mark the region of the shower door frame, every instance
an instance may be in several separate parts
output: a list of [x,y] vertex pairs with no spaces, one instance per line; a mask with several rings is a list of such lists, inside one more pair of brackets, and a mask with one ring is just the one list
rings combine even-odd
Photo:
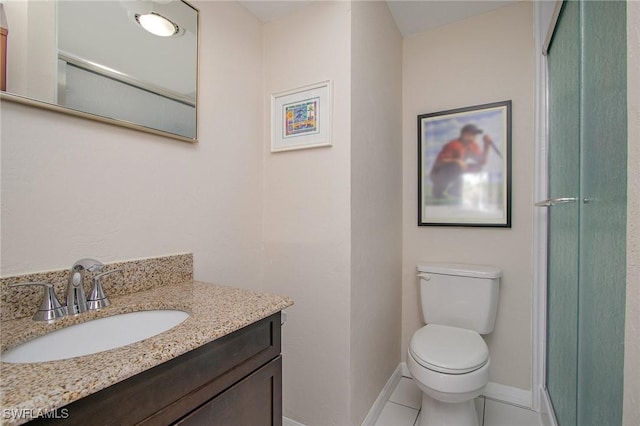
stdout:
[[[534,208],[533,287],[533,295],[532,362],[532,409],[548,416],[549,424],[558,425],[555,415],[545,384],[546,368],[547,289],[548,219],[548,210],[543,208]],[[535,201],[548,199],[548,112],[548,94],[547,51],[561,11],[563,0],[556,0],[550,22],[544,22],[543,2],[535,2],[536,60],[536,107],[535,122],[534,197]]]

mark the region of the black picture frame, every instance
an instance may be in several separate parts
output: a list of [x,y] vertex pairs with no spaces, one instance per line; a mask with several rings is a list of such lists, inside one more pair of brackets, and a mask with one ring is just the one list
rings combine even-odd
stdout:
[[511,120],[512,100],[498,102],[418,115],[418,226],[494,227],[511,228],[511,143],[512,135]]

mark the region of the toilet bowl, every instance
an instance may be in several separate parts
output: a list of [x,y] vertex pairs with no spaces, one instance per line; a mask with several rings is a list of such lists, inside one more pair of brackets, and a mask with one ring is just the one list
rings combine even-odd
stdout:
[[416,385],[423,391],[420,419],[420,426],[478,426],[474,399],[481,394],[489,380],[490,360],[487,346],[480,334],[487,334],[493,330],[497,305],[498,280],[502,273],[498,268],[453,264],[427,264],[418,266],[421,304],[426,325],[415,332],[409,344],[407,356],[407,365]]
[[489,380],[489,363],[487,346],[478,334],[469,330],[445,326],[427,325],[415,333],[411,340],[407,356],[407,365],[416,385],[423,391],[421,421],[421,425],[453,425],[458,426],[477,425],[477,418],[473,399],[480,395]]

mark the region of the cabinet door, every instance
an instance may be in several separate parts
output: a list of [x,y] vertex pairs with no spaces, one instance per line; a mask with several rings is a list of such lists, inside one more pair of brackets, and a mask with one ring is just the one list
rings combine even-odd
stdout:
[[185,426],[217,425],[224,426],[282,426],[282,400],[281,387],[282,357],[280,355],[221,394],[206,403],[175,424]]

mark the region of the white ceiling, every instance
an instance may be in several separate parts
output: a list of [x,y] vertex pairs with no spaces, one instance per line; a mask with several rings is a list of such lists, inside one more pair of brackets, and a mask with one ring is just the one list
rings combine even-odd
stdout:
[[271,0],[239,0],[240,5],[241,4],[257,17],[261,22],[270,22],[281,18],[299,9],[301,9],[315,2],[311,0],[276,1]]
[[506,6],[518,2],[516,1],[498,1],[476,0],[459,1],[453,0],[433,1],[429,0],[417,1],[396,1],[392,0],[387,2],[390,10],[403,36],[407,36],[425,31],[474,16],[483,14],[498,8]]
[[[517,0],[504,0],[500,1],[482,0],[387,0],[391,12],[403,36],[407,36],[425,31],[473,16],[482,14],[517,2]],[[244,6],[263,22],[269,22],[280,18],[292,12],[317,2],[317,0],[276,1],[272,0],[240,0],[240,3]]]

